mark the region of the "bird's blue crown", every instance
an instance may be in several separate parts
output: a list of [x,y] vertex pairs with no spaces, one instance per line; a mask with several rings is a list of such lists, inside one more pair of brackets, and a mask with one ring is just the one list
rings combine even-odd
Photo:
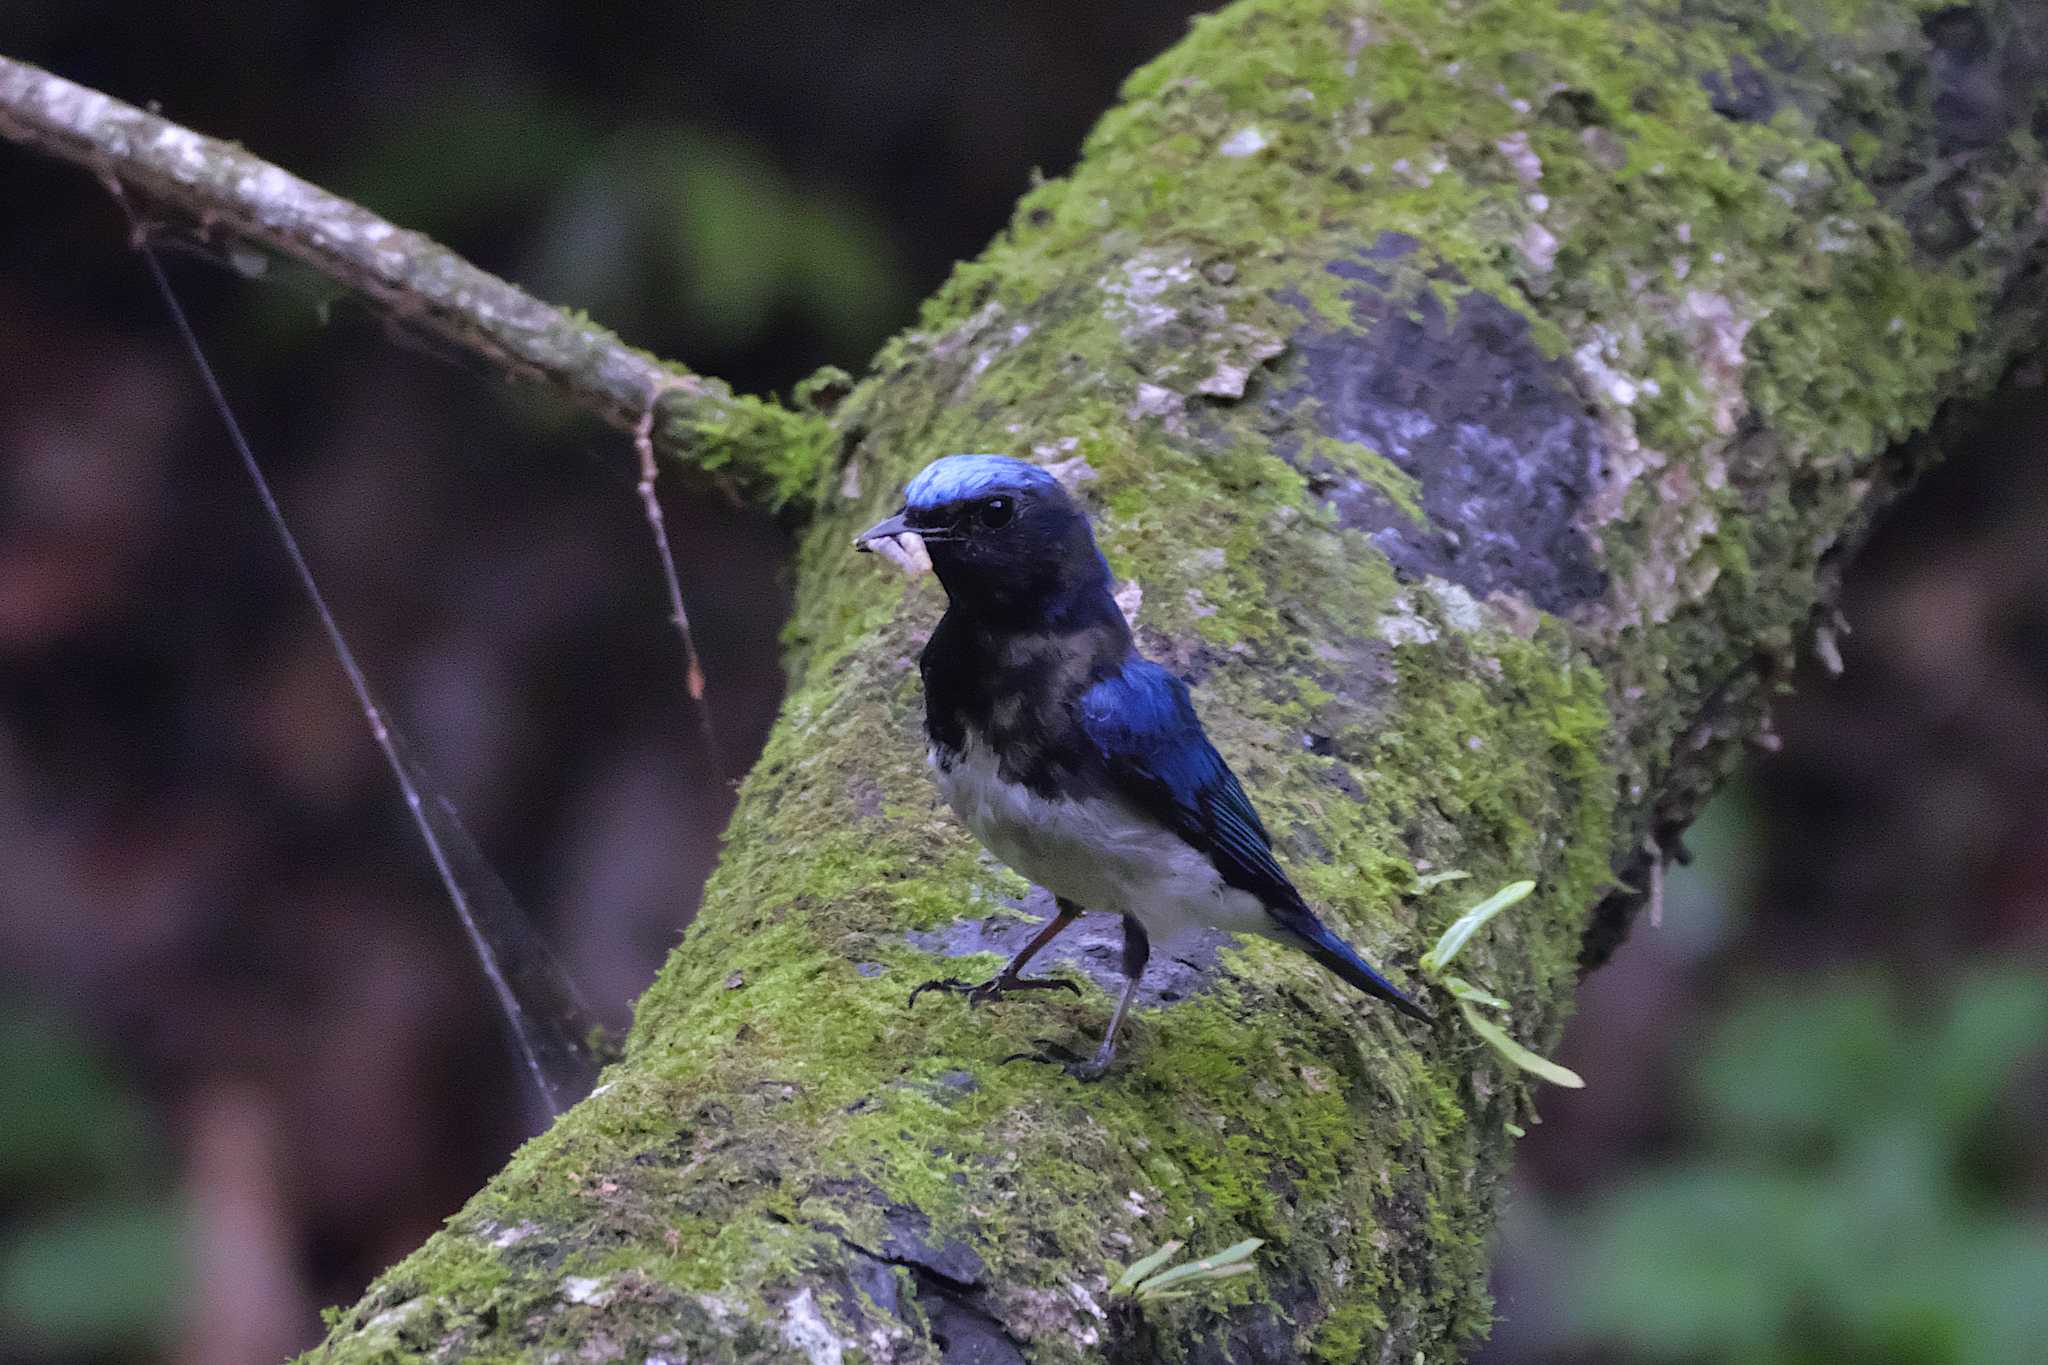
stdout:
[[912,509],[930,509],[987,494],[1043,488],[1057,484],[1052,474],[1017,458],[993,454],[957,454],[939,458],[924,468],[908,485],[905,495],[906,506]]

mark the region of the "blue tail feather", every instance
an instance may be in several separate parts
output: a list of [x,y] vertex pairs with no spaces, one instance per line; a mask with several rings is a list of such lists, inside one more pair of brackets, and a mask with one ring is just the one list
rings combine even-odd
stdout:
[[1362,992],[1387,1002],[1408,1015],[1426,1023],[1434,1023],[1434,1016],[1393,985],[1370,965],[1344,940],[1317,920],[1308,925],[1290,926],[1301,939],[1301,945],[1317,962]]

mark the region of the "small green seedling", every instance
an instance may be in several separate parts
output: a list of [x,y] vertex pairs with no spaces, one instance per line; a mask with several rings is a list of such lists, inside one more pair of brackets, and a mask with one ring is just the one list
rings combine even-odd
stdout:
[[1461,1000],[1459,1008],[1468,1025],[1513,1065],[1560,1086],[1568,1088],[1584,1088],[1585,1082],[1576,1072],[1537,1054],[1517,1042],[1491,1020],[1486,1018],[1470,1003]]
[[1467,943],[1488,921],[1531,894],[1537,885],[1531,880],[1520,880],[1506,886],[1460,915],[1421,959],[1420,968],[1458,1001],[1459,1010],[1472,1030],[1513,1066],[1566,1088],[1584,1088],[1585,1081],[1578,1074],[1531,1051],[1513,1039],[1495,1022],[1481,1013],[1481,1006],[1507,1014],[1509,1002],[1460,977],[1445,972]]
[[1445,990],[1461,1001],[1469,1001],[1505,1012],[1511,1007],[1505,999],[1485,991],[1460,977],[1449,976],[1442,978],[1440,983]]
[[1145,1303],[1192,1296],[1195,1286],[1204,1282],[1217,1281],[1252,1272],[1251,1256],[1264,1242],[1258,1238],[1248,1238],[1208,1257],[1183,1262],[1168,1269],[1161,1269],[1184,1244],[1178,1240],[1170,1241],[1126,1268],[1111,1287],[1111,1294],[1131,1297],[1141,1303]]
[[1509,884],[1465,912],[1445,930],[1434,947],[1421,960],[1422,971],[1435,976],[1448,967],[1472,936],[1496,915],[1524,899],[1534,891],[1536,883],[1532,880],[1522,880]]

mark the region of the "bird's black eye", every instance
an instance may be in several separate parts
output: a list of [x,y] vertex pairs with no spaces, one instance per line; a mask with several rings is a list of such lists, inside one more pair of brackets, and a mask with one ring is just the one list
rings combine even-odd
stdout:
[[978,507],[978,519],[984,527],[995,529],[1005,526],[1013,519],[1015,508],[1013,500],[1002,495],[984,500]]

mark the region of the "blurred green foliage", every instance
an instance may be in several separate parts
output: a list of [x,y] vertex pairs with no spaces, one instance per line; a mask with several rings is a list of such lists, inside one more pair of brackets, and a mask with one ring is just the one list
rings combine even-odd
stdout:
[[2048,1358],[2048,1226],[2016,1212],[2025,1166],[2012,1105],[2016,1077],[2048,1051],[2048,974],[1985,967],[1953,978],[1945,1008],[1872,973],[1843,977],[1825,988],[1791,980],[1757,992],[1719,1020],[1692,1070],[1701,1145],[1683,1157],[1602,1196],[1585,1215],[1558,1229],[1575,1260],[1569,1291],[1577,1340],[1623,1345],[1652,1358],[1805,1365],[1839,1361],[1939,1365],[2005,1365]]
[[139,1102],[121,1089],[77,1036],[51,1015],[0,999],[0,1344],[0,1358],[15,1358],[9,1348],[96,1355],[166,1343],[177,1330],[175,1307],[183,1278],[179,1249],[181,1225],[169,1196],[164,1154]]
[[335,172],[332,187],[406,226],[417,228],[490,260],[494,238],[511,230],[510,260],[494,262],[547,299],[577,307],[636,341],[676,334],[686,350],[732,351],[760,342],[779,319],[814,329],[840,360],[856,365],[909,310],[911,286],[885,225],[853,196],[801,181],[746,138],[680,125],[643,125],[602,132],[567,103],[540,92],[453,88],[364,146],[354,163]]

